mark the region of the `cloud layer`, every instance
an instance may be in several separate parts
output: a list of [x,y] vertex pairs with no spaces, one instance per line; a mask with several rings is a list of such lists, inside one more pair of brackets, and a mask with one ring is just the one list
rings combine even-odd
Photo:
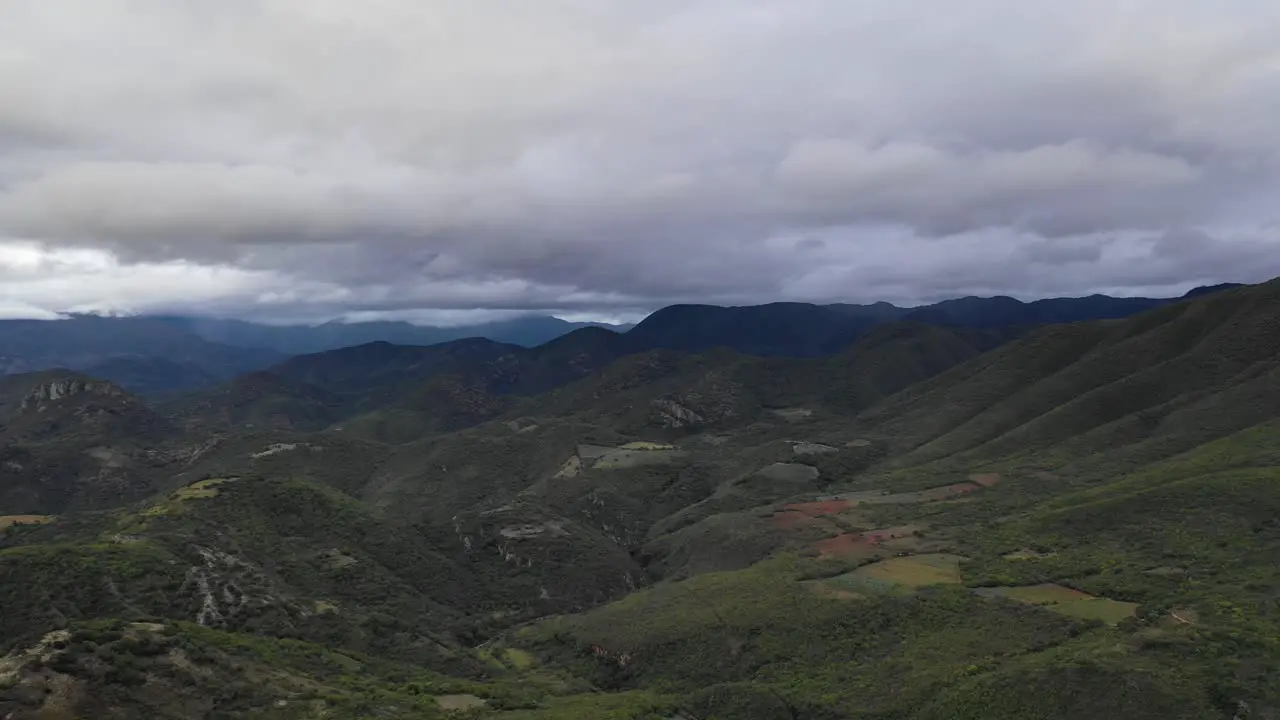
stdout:
[[1260,0],[1081,0],[1071,3],[975,0],[959,12],[952,3],[873,0],[658,0],[642,3],[403,0],[232,0],[194,4],[151,0],[16,0],[0,27],[0,312],[34,315],[73,309],[175,310],[288,319],[530,309],[615,315],[678,301],[757,302],[779,299],[920,301],[964,293],[1054,294],[1175,292],[1206,282],[1266,279],[1280,268],[1280,6]]

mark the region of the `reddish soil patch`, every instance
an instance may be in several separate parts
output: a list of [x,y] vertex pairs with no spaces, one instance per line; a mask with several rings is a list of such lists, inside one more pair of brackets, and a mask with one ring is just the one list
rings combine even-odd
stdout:
[[826,515],[837,514],[853,507],[853,503],[846,500],[831,500],[817,502],[793,504],[785,506],[785,510],[797,512],[801,513],[810,517],[820,517]]
[[982,474],[973,474],[969,476],[969,480],[985,488],[993,487],[1001,481],[1001,475],[994,473],[984,473]]
[[869,550],[873,547],[866,537],[858,533],[847,533],[815,542],[814,546],[819,552],[822,557],[844,557]]

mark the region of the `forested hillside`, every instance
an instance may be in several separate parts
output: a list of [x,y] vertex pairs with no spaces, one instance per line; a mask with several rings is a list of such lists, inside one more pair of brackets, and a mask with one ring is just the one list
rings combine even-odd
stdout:
[[1130,317],[1033,326],[880,322],[837,350],[806,358],[657,343],[631,353],[608,330],[584,329],[532,350],[478,339],[425,349],[376,344],[293,360],[215,389],[153,405],[106,381],[64,371],[4,377],[0,391],[0,715],[13,718],[392,717],[731,719],[1262,720],[1280,714],[1280,282],[1207,292]]

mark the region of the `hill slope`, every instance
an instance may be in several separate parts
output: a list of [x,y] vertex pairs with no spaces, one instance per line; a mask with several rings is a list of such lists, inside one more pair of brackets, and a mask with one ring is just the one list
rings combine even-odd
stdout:
[[[885,302],[872,305],[819,305],[784,303],[744,307],[677,305],[659,310],[623,334],[601,327],[581,327],[533,348],[481,338],[458,339],[427,347],[377,342],[294,357],[268,370],[288,383],[320,387],[346,400],[339,410],[326,403],[330,423],[398,403],[385,417],[363,420],[364,431],[385,438],[413,438],[416,426],[451,429],[463,426],[465,419],[481,420],[496,416],[514,404],[500,395],[534,395],[585,377],[624,356],[665,349],[695,354],[722,348],[750,356],[819,358],[837,355],[874,329],[902,320],[964,330],[967,343],[985,351],[1040,325],[1128,316],[1172,301],[1093,296],[1023,303],[1011,298],[965,298],[914,309],[898,308]],[[452,396],[464,407],[444,412],[452,419],[416,421],[412,417]],[[320,414],[304,408],[296,414],[285,411],[277,422],[317,430]],[[290,392],[276,393],[263,386],[260,404],[269,408],[294,407]],[[117,377],[134,380],[140,372],[136,361],[116,361],[103,367]],[[190,402],[200,406],[216,405],[228,398],[226,389],[208,392]],[[172,368],[150,382],[167,388],[176,386],[185,374]],[[240,338],[243,324],[225,323],[208,325],[226,330],[230,339]],[[232,391],[241,409],[256,402],[239,390]],[[441,376],[453,378],[435,382],[434,389],[416,388]],[[231,408],[214,413],[223,416],[237,414]],[[1220,291],[1224,288],[1205,288],[1200,294]],[[251,410],[250,415],[272,414]]]
[[176,427],[116,385],[64,370],[0,377],[0,508],[0,515],[61,513],[64,509],[126,501],[154,491],[155,467],[183,451]]
[[[289,393],[300,414],[327,407],[394,409],[373,432],[271,427],[271,413],[237,411],[210,431],[161,423],[135,445],[177,443],[189,452],[155,466],[130,499],[94,494],[88,475],[75,498],[37,520],[0,505],[0,634],[12,651],[0,661],[0,708],[6,712],[198,717],[212,693],[232,717],[431,717],[465,707],[476,717],[519,718],[1057,719],[1226,720],[1280,715],[1280,522],[1280,282],[1202,294],[1136,316],[1010,333],[904,322],[879,326],[834,356],[802,359],[663,349],[619,356],[612,332],[584,330],[533,351],[477,341],[446,348],[368,347],[300,363],[294,377],[257,377],[269,393]],[[116,387],[98,386],[68,395],[37,376],[0,385],[0,417],[14,445],[83,451],[43,419],[61,417],[74,438],[125,445],[112,418],[146,410]],[[193,674],[181,657],[206,658],[209,672]]]

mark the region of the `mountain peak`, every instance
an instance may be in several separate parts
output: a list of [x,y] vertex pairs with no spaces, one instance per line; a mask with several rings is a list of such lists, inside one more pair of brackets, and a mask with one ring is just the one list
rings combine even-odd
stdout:
[[1224,291],[1245,287],[1245,285],[1238,283],[1223,283],[1213,285],[1199,286],[1187,292],[1183,297],[1186,298],[1192,298]]

